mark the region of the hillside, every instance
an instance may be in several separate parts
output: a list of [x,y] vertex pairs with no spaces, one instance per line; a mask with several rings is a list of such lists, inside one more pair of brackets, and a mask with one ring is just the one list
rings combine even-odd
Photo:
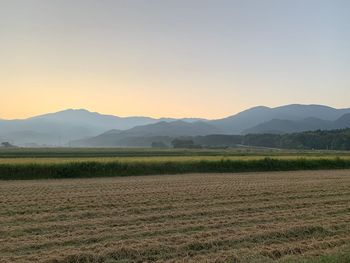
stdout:
[[327,121],[333,121],[339,118],[346,113],[350,113],[350,109],[335,109],[327,106],[319,105],[307,105],[294,104],[273,108],[261,106],[252,108],[229,117],[209,122],[220,129],[226,134],[237,134],[246,133],[246,131],[262,123],[271,121],[272,120],[287,120],[296,121],[311,118],[315,118]]
[[[110,131],[94,137],[70,142],[72,146],[87,147],[103,147],[130,146],[149,147],[153,141],[162,141],[170,137],[189,136],[206,135],[220,132],[220,130],[213,126],[201,121],[190,123],[183,121],[179,121],[167,122],[163,121],[158,123],[135,127],[125,131],[114,132]],[[165,142],[169,143],[170,139]]]
[[194,141],[194,143],[203,147],[230,147],[234,146],[247,147],[257,147],[272,148],[287,149],[310,150],[314,149],[321,150],[350,150],[350,128],[346,129],[317,131],[311,131],[286,134],[250,134],[237,136],[231,135],[220,135],[198,136],[190,138]]
[[350,127],[350,114],[346,114],[334,121],[329,121],[316,118],[308,118],[301,120],[286,120],[274,119],[270,121],[262,123],[252,128],[248,129],[244,131],[245,134],[254,133],[277,133],[275,134],[284,133],[290,133],[308,131],[319,130],[323,130],[342,129]]

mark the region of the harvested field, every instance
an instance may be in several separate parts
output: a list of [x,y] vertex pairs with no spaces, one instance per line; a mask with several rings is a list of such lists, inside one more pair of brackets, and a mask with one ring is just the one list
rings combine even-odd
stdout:
[[294,262],[300,259],[318,260],[318,256],[325,255],[328,260],[336,258],[349,259],[350,227],[350,169],[336,171],[312,171],[229,174],[196,174],[82,179],[15,181],[0,181],[0,262],[174,262]]

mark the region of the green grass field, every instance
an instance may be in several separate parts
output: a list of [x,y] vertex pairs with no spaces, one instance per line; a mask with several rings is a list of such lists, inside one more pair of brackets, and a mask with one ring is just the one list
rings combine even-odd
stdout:
[[9,149],[0,151],[0,179],[34,179],[67,178],[102,177],[138,175],[165,174],[198,173],[214,172],[214,173],[237,172],[277,171],[300,170],[337,169],[345,169],[350,168],[350,154],[346,152],[314,151],[284,151],[261,149],[192,149],[188,150],[180,149],[80,149],[60,148],[58,149]]
[[222,157],[235,156],[235,157],[252,156],[295,156],[302,157],[312,156],[316,157],[327,156],[339,156],[341,157],[350,156],[350,152],[344,151],[312,151],[290,150],[267,149],[259,148],[239,148],[217,149],[176,149],[168,148],[164,149],[150,148],[14,148],[10,149],[0,148],[0,158],[64,158],[77,158],[122,157],[191,157],[218,156]]

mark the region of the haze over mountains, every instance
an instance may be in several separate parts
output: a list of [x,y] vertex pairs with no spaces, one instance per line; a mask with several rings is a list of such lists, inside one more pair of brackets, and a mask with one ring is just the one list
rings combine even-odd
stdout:
[[[106,115],[81,109],[70,109],[62,111],[41,115],[21,120],[0,120],[0,141],[9,141],[17,145],[26,146],[44,145],[51,146],[67,146],[70,141],[97,135],[112,129],[126,130],[138,126],[156,123],[160,121],[174,121],[177,119],[168,118],[158,119],[147,117],[141,117],[137,116],[129,117],[121,117],[110,115]],[[189,118],[183,120],[190,123],[201,119]]]
[[150,124],[142,126],[138,126],[124,131],[117,130],[113,130],[95,137],[71,142],[73,146],[84,147],[101,147],[120,146],[125,147],[129,146],[138,147],[146,147],[151,145],[153,141],[161,141],[169,145],[172,137],[204,135],[222,133],[220,129],[203,121],[188,122],[181,120],[168,122],[162,121],[154,124]]
[[214,120],[208,120],[197,118],[176,119],[170,118],[130,117],[121,117],[90,112],[84,109],[76,110],[71,109],[42,115],[22,120],[0,120],[0,141],[8,141],[19,146],[66,146],[95,147],[102,146],[106,147],[123,146],[150,146],[151,141],[161,138],[169,140],[174,137],[216,134],[276,133],[288,133],[321,129],[334,129],[350,127],[350,109],[335,109],[327,106],[317,105],[304,105],[294,104],[273,108],[259,106],[222,119]]
[[301,120],[290,120],[274,119],[270,121],[265,122],[254,127],[244,131],[245,134],[252,133],[265,133],[276,134],[291,133],[308,131],[321,130],[327,130],[342,129],[350,127],[350,115],[349,113],[342,116],[334,121],[325,120],[313,117],[309,117]]

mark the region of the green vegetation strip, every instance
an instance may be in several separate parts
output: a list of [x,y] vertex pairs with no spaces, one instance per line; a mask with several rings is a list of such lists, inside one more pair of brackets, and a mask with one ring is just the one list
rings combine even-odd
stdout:
[[93,161],[81,162],[61,163],[5,164],[0,164],[0,180],[6,180],[46,179],[73,178],[104,177],[119,176],[152,175],[170,174],[191,173],[218,173],[241,172],[278,171],[311,170],[334,169],[350,169],[350,160],[338,158],[328,159],[281,159],[265,158],[256,160],[208,160],[186,161],[175,161],[153,162],[148,161],[142,162],[122,162],[118,161],[112,162],[99,162]]
[[338,151],[296,150],[263,149],[249,148],[238,148],[216,149],[175,149],[171,148],[167,149],[145,148],[14,148],[12,149],[0,148],[0,158],[4,159],[9,158],[91,158],[120,157],[174,157],[223,156],[274,156],[318,156],[322,157],[331,155],[332,156],[341,157],[350,156],[350,151]]

